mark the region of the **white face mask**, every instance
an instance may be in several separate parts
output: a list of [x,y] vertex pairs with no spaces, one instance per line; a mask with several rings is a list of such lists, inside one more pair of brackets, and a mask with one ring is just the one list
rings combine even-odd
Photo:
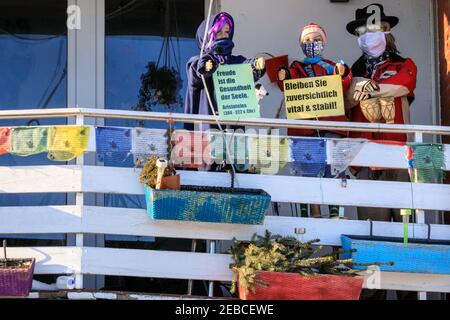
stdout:
[[386,43],[386,39],[385,34],[390,32],[384,32],[378,31],[380,32],[368,32],[364,34],[358,38],[358,43],[363,52],[374,58],[378,58],[385,52],[387,44]]

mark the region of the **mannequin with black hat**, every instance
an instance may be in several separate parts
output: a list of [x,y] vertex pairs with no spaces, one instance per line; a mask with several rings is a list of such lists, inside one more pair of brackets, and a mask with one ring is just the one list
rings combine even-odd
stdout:
[[[417,73],[417,68],[413,60],[401,57],[395,43],[395,39],[390,30],[399,24],[399,17],[385,15],[382,4],[373,4],[364,8],[356,10],[355,20],[347,23],[347,31],[358,38],[358,45],[364,53],[352,67],[353,79],[351,87],[347,95],[348,106],[351,110],[351,121],[358,122],[370,122],[404,124],[410,124],[410,105],[414,99],[414,91],[416,87]],[[407,142],[407,136],[403,134],[365,133],[355,133],[351,136],[376,140],[385,140]]]
[[[346,95],[346,105],[350,110],[350,118],[352,122],[366,122],[400,124],[410,124],[410,105],[414,99],[414,91],[416,87],[417,68],[412,59],[401,57],[395,43],[395,39],[390,30],[399,24],[399,17],[385,15],[382,4],[373,4],[364,8],[356,10],[355,20],[347,23],[347,31],[351,34],[358,37],[358,44],[363,53],[352,67],[353,78],[351,86]],[[401,181],[409,183],[409,176],[405,170],[381,170],[362,168],[357,174],[357,178],[367,180]],[[391,221],[402,222],[400,210],[385,208],[357,208],[359,220]],[[388,142],[388,141],[401,144],[409,140],[405,134],[383,133],[353,132],[350,137],[359,138]],[[371,298],[386,299],[386,291],[368,291]],[[363,296],[368,295],[365,291]]]

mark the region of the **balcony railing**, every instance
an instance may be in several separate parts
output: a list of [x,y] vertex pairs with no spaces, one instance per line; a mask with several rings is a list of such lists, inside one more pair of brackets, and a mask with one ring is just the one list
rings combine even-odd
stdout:
[[[43,247],[9,248],[9,257],[33,257],[37,259],[35,274],[64,274],[75,275],[77,289],[83,289],[83,275],[101,275],[220,281],[229,282],[233,276],[229,267],[230,255],[215,253],[214,247],[215,241],[236,239],[247,240],[255,233],[263,234],[266,229],[278,234],[296,237],[303,241],[320,239],[323,245],[341,246],[341,234],[369,235],[370,223],[366,221],[315,219],[281,216],[267,216],[263,226],[253,226],[150,220],[143,209],[115,208],[86,205],[84,197],[86,193],[143,195],[143,188],[138,181],[139,171],[132,168],[116,168],[84,164],[84,156],[79,156],[74,165],[15,167],[0,167],[0,193],[64,193],[75,194],[73,203],[65,206],[9,207],[3,205],[0,209],[0,234],[76,234],[76,244],[72,247]],[[428,235],[428,227],[425,223],[425,211],[450,211],[450,185],[420,184],[399,182],[350,180],[344,185],[340,179],[311,178],[277,175],[273,176],[237,174],[238,187],[263,189],[271,195],[273,202],[292,203],[330,204],[351,207],[415,208],[417,224],[411,224],[410,229],[414,231],[414,237],[426,239]],[[197,116],[181,114],[155,113],[74,108],[62,109],[0,111],[0,119],[37,118],[75,118],[76,125],[85,125],[87,118],[148,120],[215,123],[214,116]],[[169,238],[211,240],[211,250],[207,253],[175,252],[89,247],[84,245],[84,234],[99,234],[160,237]],[[241,120],[240,125],[270,128],[296,128],[337,129],[353,131],[390,132],[414,134],[417,142],[423,141],[423,134],[439,135],[450,135],[450,127],[407,125],[395,125],[262,119]],[[422,292],[450,292],[450,275],[381,272],[380,289],[413,291]],[[352,162],[352,166],[408,169],[404,157],[405,147],[368,142]],[[188,185],[229,186],[231,178],[225,173],[181,171],[182,183]],[[403,223],[375,222],[373,232],[375,236],[403,237]],[[431,226],[431,239],[450,240],[450,226],[435,224]],[[365,288],[373,288],[370,282],[373,274],[362,272],[366,279]],[[450,146],[446,147],[446,167],[450,169]],[[236,125],[235,121],[220,123]],[[96,151],[91,145],[90,151]]]

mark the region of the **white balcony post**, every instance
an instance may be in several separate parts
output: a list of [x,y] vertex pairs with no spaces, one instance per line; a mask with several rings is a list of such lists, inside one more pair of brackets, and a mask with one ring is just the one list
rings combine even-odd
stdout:
[[[104,94],[105,34],[105,0],[68,0],[68,5],[75,5],[79,7],[81,15],[81,24],[79,29],[68,30],[68,105],[72,107],[104,108]],[[94,234],[85,234],[84,236],[76,235],[74,240],[72,234],[68,239],[69,246],[75,244],[79,246],[104,246],[104,235]],[[78,205],[103,205],[103,196],[96,194],[77,194],[74,202]],[[89,275],[84,277],[84,289],[97,289],[104,286],[104,276]],[[85,119],[77,117],[77,125],[90,125],[94,126],[103,124],[103,119],[99,118],[92,119],[85,114]],[[79,157],[76,162],[77,165],[96,165],[95,155],[88,154],[83,157]],[[73,203],[73,197],[69,196],[69,202]]]
[[[416,210],[416,223],[423,224],[425,224],[425,214],[424,210]],[[423,134],[418,132],[416,132],[415,135],[415,142],[418,143],[422,143],[423,141]]]
[[[211,240],[209,246],[209,250],[211,255],[214,255],[216,250],[216,241],[212,240]],[[214,282],[210,280],[209,285],[208,295],[211,299],[213,297],[214,293]]]
[[[75,285],[76,289],[83,289],[83,276],[81,272],[75,275]],[[75,205],[83,207],[84,205],[84,193],[79,191],[76,195]],[[76,234],[76,247],[81,247],[81,249],[84,245],[84,235],[82,234]],[[76,118],[76,125],[81,126],[85,125],[84,124],[84,116],[79,114]],[[80,166],[84,166],[84,155],[82,154],[76,158],[76,164]],[[83,208],[81,211],[81,215],[83,215]]]
[[[425,224],[425,211],[423,210],[416,210],[416,223],[421,224]],[[416,143],[420,143],[423,142],[423,134],[421,133],[416,132],[415,135],[415,141]],[[418,300],[427,300],[427,293],[425,292],[418,292]]]

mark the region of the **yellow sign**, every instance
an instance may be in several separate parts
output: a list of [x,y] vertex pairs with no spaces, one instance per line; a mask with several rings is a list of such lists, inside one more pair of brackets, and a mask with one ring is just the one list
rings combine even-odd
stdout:
[[339,74],[334,76],[329,76],[309,78],[289,80],[284,81],[284,91],[287,119],[309,119],[323,117],[345,115],[344,100],[343,94],[342,79]]

